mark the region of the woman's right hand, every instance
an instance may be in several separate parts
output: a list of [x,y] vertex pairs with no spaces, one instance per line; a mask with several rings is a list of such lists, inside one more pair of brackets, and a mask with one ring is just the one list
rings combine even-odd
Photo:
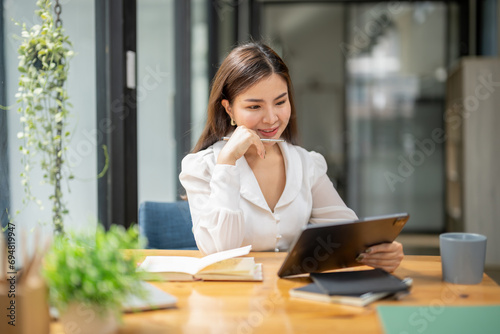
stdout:
[[257,153],[261,158],[265,158],[265,148],[262,142],[256,132],[242,125],[237,127],[226,144],[221,151],[218,156],[217,160],[217,164],[222,164],[235,165],[236,161],[244,155],[248,151],[251,146],[255,146]]

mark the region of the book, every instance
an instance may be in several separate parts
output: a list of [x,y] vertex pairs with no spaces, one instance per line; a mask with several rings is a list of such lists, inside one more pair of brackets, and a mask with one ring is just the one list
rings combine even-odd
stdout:
[[318,287],[318,285],[314,283],[311,283],[307,285],[299,288],[291,289],[289,292],[291,297],[308,300],[329,303],[335,303],[356,306],[365,306],[375,301],[392,295],[392,293],[388,292],[384,292],[374,293],[370,292],[361,294],[345,295],[329,295],[324,293],[322,289]]
[[310,276],[320,289],[327,295],[361,295],[365,293],[389,293],[404,292],[408,291],[410,287],[408,283],[387,272],[382,269],[377,268],[369,270],[347,271],[320,273],[311,273]]
[[262,281],[262,266],[254,261],[254,257],[247,257],[237,258],[240,256],[247,255],[251,249],[251,245],[211,254],[201,258],[182,256],[147,256],[137,269],[150,273],[146,280],[190,281],[195,280],[209,280],[216,281],[220,280],[233,281]]

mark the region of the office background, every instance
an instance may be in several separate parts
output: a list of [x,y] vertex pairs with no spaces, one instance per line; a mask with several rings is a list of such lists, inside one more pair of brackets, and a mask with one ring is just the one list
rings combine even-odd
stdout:
[[[61,2],[63,26],[73,43],[76,55],[71,61],[68,88],[74,116],[70,126],[73,132],[67,159],[76,177],[66,190],[65,196],[70,214],[65,224],[76,229],[93,229],[97,223],[129,225],[137,220],[137,206],[144,201],[176,201],[183,192],[178,181],[180,161],[196,142],[203,125],[210,83],[219,63],[233,46],[251,39],[267,42],[283,57],[290,69],[295,91],[302,144],[308,149],[322,153],[328,161],[329,175],[347,204],[361,217],[407,210],[412,216],[405,233],[438,234],[447,228],[445,168],[446,164],[444,143],[435,142],[431,153],[409,173],[401,178],[398,168],[420,151],[433,129],[445,129],[446,81],[449,73],[463,56],[499,57],[500,7],[497,0],[463,1],[345,1],[161,0],[65,0]],[[22,168],[17,136],[20,126],[14,95],[17,90],[17,53],[19,29],[13,22],[36,23],[34,0],[3,0],[1,10],[2,27],[0,53],[1,104],[12,108],[0,111],[0,194],[2,225],[8,220],[7,213],[22,209],[15,219],[19,225],[28,229],[50,220],[50,210],[39,211],[34,203],[23,208],[19,174]],[[110,152],[109,169],[103,178],[97,178],[105,163],[103,144]],[[33,183],[34,192],[43,198],[47,189]]]

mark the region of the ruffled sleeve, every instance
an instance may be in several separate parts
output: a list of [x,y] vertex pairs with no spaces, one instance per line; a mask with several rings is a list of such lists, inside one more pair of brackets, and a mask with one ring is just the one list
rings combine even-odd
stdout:
[[321,154],[314,152],[308,152],[312,161],[312,166],[310,174],[312,187],[313,206],[312,209],[310,223],[339,223],[358,219],[358,218],[352,209],[348,208],[337,192],[327,174],[327,162]]
[[236,166],[228,165],[217,165],[215,156],[212,148],[207,149],[187,156],[182,160],[182,170],[179,176],[180,181],[186,191],[190,207],[193,224],[193,231],[198,248],[205,254],[209,254],[229,249],[240,247],[244,237],[244,217],[242,212],[239,208],[240,194],[240,175]]

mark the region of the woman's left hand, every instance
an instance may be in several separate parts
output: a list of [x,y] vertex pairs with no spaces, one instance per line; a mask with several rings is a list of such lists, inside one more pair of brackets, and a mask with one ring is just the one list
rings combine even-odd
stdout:
[[393,272],[397,268],[401,262],[404,256],[402,244],[395,241],[391,243],[385,243],[372,246],[363,253],[358,256],[357,260],[358,262],[372,267],[379,268],[383,269],[389,272]]

